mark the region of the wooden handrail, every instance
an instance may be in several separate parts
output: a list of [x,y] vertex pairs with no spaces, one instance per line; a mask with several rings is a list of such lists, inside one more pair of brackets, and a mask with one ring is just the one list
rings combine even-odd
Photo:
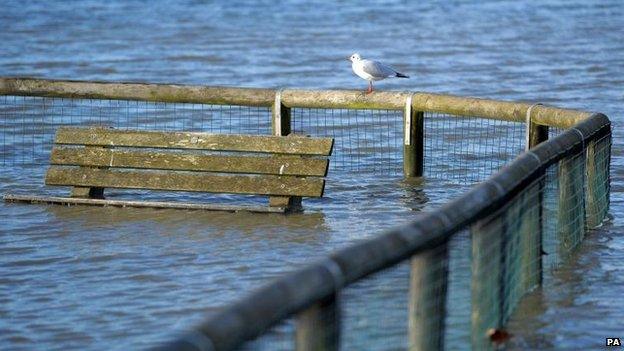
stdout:
[[[29,78],[0,78],[0,95],[16,95],[71,98],[129,100],[181,103],[189,103],[272,107],[275,101],[275,96],[279,92],[281,96],[281,102],[285,107],[294,108],[363,109],[380,109],[403,110],[408,97],[412,96],[412,109],[417,111],[447,113],[451,115],[470,116],[517,122],[525,122],[527,111],[533,103],[512,102],[420,92],[377,92],[367,95],[360,91],[346,90],[324,90],[270,89],[164,84],[132,83],[60,80]],[[532,108],[532,121],[537,124],[561,128],[568,128],[588,118],[592,114],[589,112],[539,105]]]

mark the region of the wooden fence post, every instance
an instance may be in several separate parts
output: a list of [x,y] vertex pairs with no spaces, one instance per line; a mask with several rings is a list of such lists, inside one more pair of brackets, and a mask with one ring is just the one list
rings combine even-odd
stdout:
[[[281,91],[277,91],[275,95],[275,100],[272,106],[272,134],[278,136],[285,136],[291,134],[291,109],[283,105],[281,99]],[[284,207],[290,210],[297,210],[301,208],[301,197],[275,196],[269,196],[269,207]]]
[[[585,232],[585,198],[584,189],[585,165],[584,154],[585,150],[581,150],[579,154],[570,155],[559,161],[558,178],[558,188],[559,192],[558,201],[558,228],[560,257],[566,255],[583,239]],[[579,157],[583,159],[575,159]]]
[[531,122],[528,125],[528,141],[526,151],[534,147],[543,142],[548,140],[549,126],[539,125],[535,123]]
[[281,101],[281,91],[277,91],[275,95],[275,100],[272,106],[272,129],[273,135],[280,136],[285,136],[291,134],[291,109],[283,105]]
[[526,112],[525,123],[525,152],[536,146],[542,142],[548,140],[549,127],[545,125],[540,125],[533,122],[531,114],[533,109],[537,106],[541,106],[541,103],[536,103],[530,106],[529,106]]
[[339,350],[340,330],[340,312],[337,297],[335,294],[329,298],[313,305],[297,315],[296,320],[296,351],[330,351]]
[[444,328],[446,309],[448,266],[448,243],[444,243],[442,246],[420,253],[412,257],[411,262],[409,303],[409,325],[408,330],[410,351],[431,350],[444,350]]
[[587,186],[586,203],[587,201],[587,224],[588,228],[595,228],[600,224],[602,220],[599,208],[599,200],[601,196],[597,186],[600,180],[598,179],[596,157],[597,157],[596,150],[596,141],[593,140],[588,143],[586,152]]
[[488,350],[492,348],[488,335],[488,331],[500,329],[503,323],[504,305],[504,273],[505,251],[504,238],[505,234],[504,225],[504,215],[500,214],[481,220],[472,226],[471,231],[472,260],[471,265],[472,272],[471,277],[471,336],[472,350]]
[[404,144],[403,151],[404,175],[406,178],[411,177],[420,177],[423,175],[424,153],[424,112],[420,111],[414,111],[412,108],[412,97],[411,95],[407,98],[404,113]]
[[592,140],[587,144],[586,157],[586,215],[588,228],[595,228],[600,225],[608,212],[609,198],[609,168],[610,164],[609,160],[610,150],[608,150],[610,141],[610,136],[599,140]]
[[543,204],[544,179],[540,178],[533,184],[526,188],[520,211],[520,231],[516,234],[520,235],[521,264],[522,294],[526,293],[533,288],[542,284],[543,274],[542,252],[543,250]]
[[[543,244],[543,225],[544,203],[545,180],[543,178],[546,173],[542,173],[541,177],[527,195],[528,199],[527,206],[536,208],[523,216],[522,223],[523,229],[521,233],[522,245],[522,275],[524,290],[526,292],[536,285],[541,285],[543,280],[543,264],[542,260]],[[531,114],[533,107],[540,105],[539,103],[530,106],[527,111],[526,118],[526,152],[543,142],[547,141],[549,136],[549,127],[544,125],[537,124],[532,121]],[[532,203],[533,200],[537,202]]]

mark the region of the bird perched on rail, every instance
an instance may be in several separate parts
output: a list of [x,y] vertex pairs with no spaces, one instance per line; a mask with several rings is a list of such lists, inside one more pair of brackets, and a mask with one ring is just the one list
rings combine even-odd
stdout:
[[405,78],[410,78],[406,75],[398,72],[392,68],[380,62],[366,59],[363,59],[358,53],[354,53],[348,58],[352,63],[352,69],[355,74],[369,82],[369,87],[366,93],[369,94],[373,92],[373,86],[372,82],[392,77]]

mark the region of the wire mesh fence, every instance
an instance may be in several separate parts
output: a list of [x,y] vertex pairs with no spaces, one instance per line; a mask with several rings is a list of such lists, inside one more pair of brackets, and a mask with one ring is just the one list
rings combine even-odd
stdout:
[[[271,134],[271,108],[181,103],[166,103],[125,100],[77,99],[24,96],[0,96],[0,164],[4,167],[25,168],[34,178],[28,183],[36,183],[42,176],[43,166],[47,165],[55,131],[59,126],[102,126],[124,129],[203,132],[237,134]],[[403,170],[403,111],[391,110],[365,110],[292,108],[292,131],[298,134],[333,137],[336,142],[330,164],[330,177],[336,173],[357,172],[361,175],[379,175],[400,178]],[[425,113],[425,176],[457,182],[475,182],[483,180],[522,151],[523,134],[522,123],[517,123],[431,113]]]
[[293,133],[300,134],[335,138],[333,157],[330,166],[330,171],[345,171],[398,177],[402,175],[402,153],[403,119],[402,111],[390,110],[361,110],[339,109],[316,109],[292,108],[291,119]]
[[2,145],[2,166],[18,166],[47,165],[56,128],[63,126],[101,126],[125,129],[174,131],[184,131],[247,134],[271,134],[270,108],[260,107],[232,106],[197,104],[148,102],[142,101],[55,98],[22,96],[0,96],[0,138]]
[[457,233],[449,240],[448,249],[449,253],[447,265],[448,265],[448,279],[447,288],[445,322],[444,329],[445,331],[443,345],[448,350],[464,349],[471,343],[471,330],[470,325],[471,311],[470,307],[471,295],[471,271],[470,266],[471,258],[470,231],[466,228]]
[[[601,224],[609,208],[609,172],[611,139],[608,135],[583,145],[579,150],[549,167],[504,205],[469,228],[464,227],[453,235],[447,246],[438,247],[433,254],[443,257],[426,277],[415,275],[414,261],[400,264],[362,280],[340,291],[337,296],[336,309],[322,309],[323,314],[305,329],[299,327],[301,316],[287,319],[257,339],[244,345],[243,349],[290,350],[323,330],[328,343],[339,336],[341,349],[389,350],[411,348],[417,344],[438,345],[437,336],[422,332],[444,324],[443,343],[449,349],[461,348],[470,342],[475,349],[487,349],[514,312],[522,296],[533,289],[577,247],[588,230]],[[111,100],[0,96],[0,158],[4,172],[0,176],[3,191],[16,185],[29,191],[28,183],[40,190],[55,131],[60,126],[107,126],[119,129],[133,129],[224,133],[271,134],[271,108]],[[402,172],[403,111],[292,108],[291,115],[293,133],[336,138],[334,151],[329,177],[375,180],[364,175],[400,176]],[[425,177],[470,183],[482,181],[512,160],[524,150],[525,126],[519,123],[425,112],[424,137],[424,161]],[[443,305],[441,322],[428,317],[439,312]],[[558,136],[563,131],[552,128],[549,135]],[[448,280],[434,277],[444,277],[443,271],[448,271]],[[415,292],[427,299],[415,299]]]
[[586,200],[587,226],[590,228],[600,226],[602,221],[606,216],[609,210],[610,186],[610,170],[611,148],[611,140],[609,136],[604,136],[602,138],[592,141],[587,145],[586,160],[586,171],[587,175],[586,184]]
[[362,280],[342,290],[340,297],[342,312],[341,324],[343,335],[341,346],[341,350],[379,350],[391,345],[398,349],[406,349],[409,344],[408,335],[408,319],[410,280],[410,268],[408,262],[404,262],[388,270]]
[[524,149],[525,128],[523,123],[512,122],[474,117],[455,116],[447,114],[425,112],[424,141],[425,145],[424,160],[425,177],[442,179],[458,182],[468,182],[472,183],[482,181],[520,154]]
[[541,191],[543,184],[543,178],[535,181],[514,199],[502,208],[476,223],[471,229],[472,235],[472,281],[471,285],[472,295],[472,346],[476,349],[487,349],[490,345],[490,337],[505,325],[522,296],[536,286],[541,278],[541,247],[540,237],[543,233],[541,227],[542,217],[540,212],[541,206]]
[[[581,242],[588,231],[601,223],[605,218],[608,199],[607,191],[609,182],[607,178],[610,138],[606,136],[590,143],[591,147],[585,147],[549,167],[542,176],[534,181],[505,206],[477,223],[472,229],[472,346],[476,349],[486,349],[494,346],[503,333],[502,329],[512,315],[522,296],[550,277],[553,270],[563,263]],[[602,174],[588,177],[590,167]],[[588,220],[593,217],[601,219],[589,224]],[[593,206],[598,207],[598,211],[585,210]],[[596,198],[586,202],[587,197]]]
[[548,135],[549,139],[554,137],[560,134],[566,130],[563,128],[553,127],[549,127],[548,130]]
[[[416,263],[419,255],[359,281],[341,290],[338,296],[340,312],[316,322],[313,327],[321,331],[328,325],[339,324],[341,335],[339,345],[342,350],[363,349],[372,350],[423,349],[463,349],[470,345],[472,349],[486,350],[502,348],[510,335],[504,327],[515,313],[521,299],[551,277],[554,270],[566,261],[590,230],[600,225],[607,215],[609,190],[610,134],[571,148],[569,154],[529,177],[531,181],[499,207],[453,234],[447,246],[442,245],[434,249],[440,259],[436,264],[425,267]],[[437,342],[435,333],[423,333],[427,325],[438,325],[435,314],[443,316],[443,342]],[[448,278],[438,273],[439,269],[448,271]]]
[[[0,164],[3,169],[0,188],[3,192],[41,194],[64,195],[64,189],[44,187],[43,181],[49,160],[56,131],[60,126],[99,126],[123,129],[250,134],[271,134],[270,108],[260,107],[231,106],[200,104],[173,103],[120,100],[80,99],[21,96],[0,96]],[[229,203],[239,201],[239,197],[228,195],[217,195],[186,193],[177,195],[168,193],[137,190],[126,191],[120,190],[110,190],[109,194],[119,197],[134,197],[141,196],[151,200],[215,201]],[[255,198],[251,200],[260,203],[263,199]]]

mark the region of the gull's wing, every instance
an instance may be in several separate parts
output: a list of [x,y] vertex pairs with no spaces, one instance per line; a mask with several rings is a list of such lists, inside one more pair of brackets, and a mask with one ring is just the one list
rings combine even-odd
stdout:
[[367,73],[376,78],[384,78],[397,75],[397,72],[395,70],[388,66],[379,62],[370,60],[362,60],[363,71]]

